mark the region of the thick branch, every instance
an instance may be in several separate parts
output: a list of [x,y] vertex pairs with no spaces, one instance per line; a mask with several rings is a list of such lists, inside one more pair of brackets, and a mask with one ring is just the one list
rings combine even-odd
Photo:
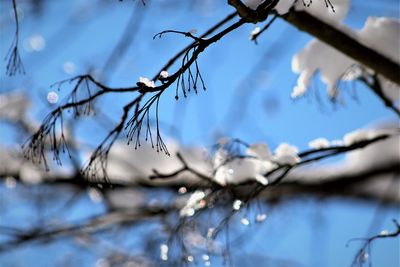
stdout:
[[[397,199],[394,199],[382,192],[378,194],[366,191],[364,186],[382,179],[377,175],[391,173],[396,175],[398,180],[399,171],[397,162],[394,162],[383,167],[363,172],[340,176],[327,180],[322,179],[314,182],[306,182],[301,179],[297,181],[281,183],[279,187],[274,187],[268,188],[259,195],[259,199],[266,201],[284,201],[293,198],[305,195],[312,195],[320,197],[335,197],[339,196],[362,200],[375,200],[378,198],[388,204],[397,203]],[[14,234],[14,238],[10,241],[4,243],[0,243],[0,253],[34,241],[44,241],[56,238],[75,236],[107,230],[112,226],[119,225],[131,224],[162,216],[174,211],[179,210],[180,206],[172,204],[158,207],[150,206],[141,206],[138,208],[130,210],[119,210],[89,218],[83,222],[72,225],[62,225],[49,229],[33,229],[25,231],[13,228],[9,229],[4,226],[0,226],[0,232],[6,232],[9,230]],[[58,179],[46,181],[45,184],[60,184],[71,185],[81,188],[85,191],[88,184],[83,183],[84,179],[77,177],[72,179]],[[239,185],[230,189],[236,197],[246,196],[252,193],[253,185]],[[396,234],[385,234],[385,237],[398,236],[398,228]],[[139,186],[137,185],[127,185],[119,184],[120,187]],[[371,241],[382,236],[383,234],[370,238]],[[176,193],[176,186],[171,185],[170,188]]]
[[381,74],[390,80],[400,85],[400,68],[399,64],[384,56],[372,49],[362,44],[352,37],[340,30],[313,16],[306,12],[291,11],[284,15],[282,15],[282,18],[296,27],[300,30],[308,33],[331,46],[350,57],[356,60],[365,66]]
[[306,177],[299,176],[295,174],[289,176],[290,181],[280,183],[278,187],[271,188],[271,190],[266,190],[260,194],[260,199],[277,200],[281,200],[283,195],[286,199],[291,197],[311,195],[323,197],[337,197],[337,196],[363,200],[369,200],[380,199],[380,201],[387,203],[396,203],[398,200],[395,195],[379,190],[370,190],[370,186],[377,182],[383,182],[382,174],[388,177],[393,176],[394,180],[393,181],[394,185],[398,184],[398,178],[400,174],[400,170],[397,162],[388,162],[387,165],[352,173],[344,173],[327,177],[321,175],[320,179],[307,181]]
[[[307,176],[293,173],[288,175],[288,181],[283,181],[277,186],[263,188],[258,196],[261,199],[267,201],[282,201],[286,199],[296,198],[300,196],[337,197],[343,197],[355,200],[382,201],[389,204],[396,204],[399,200],[396,195],[377,189],[371,189],[377,183],[384,182],[382,175],[389,178],[393,177],[393,186],[398,185],[400,177],[400,170],[397,161],[391,161],[384,165],[356,172],[340,173],[327,176],[323,174],[317,179],[307,179]],[[81,176],[80,172],[67,176],[59,175],[46,178],[41,182],[42,185],[53,186],[56,191],[58,186],[71,186],[85,193],[88,187],[95,187],[104,192],[108,190],[113,190],[125,188],[159,188],[176,192],[180,187],[184,186],[190,191],[203,188],[210,188],[210,184],[199,183],[187,180],[183,180],[178,183],[174,181],[160,185],[150,180],[142,179],[129,183],[110,180],[111,181],[90,181]],[[251,183],[243,184],[230,187],[235,193],[235,195],[244,199],[254,193],[254,188],[259,186],[255,181]],[[23,183],[18,173],[12,172],[4,172],[0,174],[0,183],[2,178],[12,177],[17,181]],[[188,171],[184,168],[176,171],[180,174]],[[385,180],[389,183],[389,179]]]

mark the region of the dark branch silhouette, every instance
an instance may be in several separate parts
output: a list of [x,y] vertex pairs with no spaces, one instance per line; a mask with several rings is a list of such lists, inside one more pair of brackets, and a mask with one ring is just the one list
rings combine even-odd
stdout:
[[4,60],[8,62],[6,68],[6,74],[10,76],[14,76],[17,74],[25,74],[24,66],[20,57],[19,50],[19,33],[20,35],[19,28],[19,20],[17,7],[16,0],[12,0],[14,17],[15,21],[15,29],[16,27],[14,38],[11,44],[6,56]]

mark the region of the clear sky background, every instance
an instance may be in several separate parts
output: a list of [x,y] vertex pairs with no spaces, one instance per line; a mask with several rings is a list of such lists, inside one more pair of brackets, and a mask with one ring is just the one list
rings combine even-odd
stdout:
[[[160,111],[161,127],[164,135],[177,139],[184,144],[211,147],[219,136],[227,136],[239,138],[248,142],[266,142],[273,148],[281,142],[289,142],[304,150],[310,140],[320,137],[339,139],[347,132],[382,121],[393,121],[397,118],[366,88],[360,84],[341,84],[341,103],[330,103],[327,98],[324,85],[317,79],[313,82],[312,90],[304,97],[295,101],[289,97],[298,76],[291,71],[291,57],[312,38],[278,19],[267,32],[260,36],[258,46],[249,41],[249,34],[254,27],[264,25],[246,25],[227,36],[200,55],[199,65],[207,87],[207,91],[175,101],[174,87],[162,97]],[[130,86],[136,83],[140,76],[153,77],[164,63],[191,40],[179,35],[170,34],[153,40],[153,35],[167,29],[186,31],[194,29],[200,34],[233,11],[224,1],[212,0],[194,1],[176,0],[151,0],[145,7],[137,6],[137,1],[89,1],[75,0],[69,1],[56,0],[44,2],[42,13],[29,12],[29,3],[21,0],[21,56],[26,72],[26,76],[5,77],[5,61],[1,63],[1,92],[19,89],[33,98],[31,118],[40,122],[55,105],[49,105],[46,100],[47,93],[57,88],[49,88],[52,83],[90,71],[100,72],[124,31],[134,9],[139,7],[143,21],[138,29],[134,28],[134,40],[115,70],[108,78],[107,83],[112,86]],[[260,227],[255,225],[245,229],[246,241],[234,246],[238,251],[237,257],[246,261],[251,253],[267,254],[273,258],[292,259],[304,266],[349,266],[358,246],[355,242],[348,249],[345,245],[350,238],[361,237],[391,228],[391,218],[399,218],[398,207],[379,209],[381,223],[372,233],[368,231],[378,206],[373,203],[357,203],[341,200],[314,201],[306,199],[287,204]],[[368,16],[387,16],[399,18],[399,9],[397,0],[373,1],[355,0],[345,23],[353,28],[360,29]],[[21,263],[23,267],[34,258],[39,262],[37,266],[52,266],[51,259],[66,244],[61,242],[49,247],[26,248],[8,255],[0,254],[0,264]],[[378,266],[399,266],[399,240],[376,241],[373,247],[373,262]],[[14,26],[10,1],[0,0],[0,24],[1,28],[0,51],[3,58],[13,37]],[[77,126],[78,137],[90,144],[95,145],[113,125],[109,122],[98,124],[84,118]],[[121,114],[121,107],[134,96],[127,94],[107,97],[97,102],[101,115],[116,122]],[[2,123],[0,133],[2,145],[11,145],[19,142],[18,133]],[[76,216],[86,215],[94,204],[84,200]],[[71,86],[65,85],[58,93],[61,100],[70,92]],[[22,211],[15,218],[26,216],[30,211],[21,204]],[[82,262],[90,266],[96,260],[89,257]],[[56,252],[52,255],[42,252],[49,249]],[[37,51],[32,52],[32,41]],[[8,195],[3,187],[0,192]]]

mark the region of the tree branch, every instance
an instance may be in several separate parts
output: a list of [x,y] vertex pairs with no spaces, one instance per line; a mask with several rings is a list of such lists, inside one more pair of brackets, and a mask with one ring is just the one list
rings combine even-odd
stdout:
[[14,38],[9,49],[5,58],[6,61],[8,61],[6,68],[6,74],[9,76],[14,76],[17,74],[25,74],[25,70],[22,61],[20,57],[19,48],[19,18],[16,0],[12,0],[13,7],[13,11],[15,22],[16,28]]
[[286,21],[298,28],[300,30],[308,33],[331,46],[350,57],[356,60],[365,66],[384,76],[388,79],[397,84],[400,85],[400,68],[399,64],[384,56],[378,52],[366,46],[344,32],[330,25],[306,12],[291,10],[289,13],[280,16]]
[[[379,234],[372,236],[368,238],[358,238],[352,239],[348,242],[347,247],[351,241],[364,241],[363,245],[357,253],[352,263],[351,267],[360,266],[364,266],[364,265],[367,261],[371,262],[370,256],[371,246],[372,242],[378,239],[393,238],[397,238],[400,234],[400,226],[399,222],[395,219],[393,219],[393,222],[396,228],[393,232],[384,231]],[[371,263],[368,265],[371,266]]]
[[390,109],[394,112],[400,117],[400,109],[396,107],[392,100],[386,95],[382,88],[382,86],[377,75],[372,75],[371,80],[373,81],[369,81],[368,77],[362,76],[358,79],[370,88],[371,88],[374,93],[380,98],[386,107]]

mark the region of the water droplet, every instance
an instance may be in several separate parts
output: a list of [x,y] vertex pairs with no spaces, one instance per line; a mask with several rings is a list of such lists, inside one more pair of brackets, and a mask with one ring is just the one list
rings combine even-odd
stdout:
[[187,257],[187,261],[189,262],[193,262],[194,261],[194,257],[190,255],[188,256]]
[[202,258],[204,261],[209,261],[210,257],[208,256],[210,255],[204,254],[203,253]]
[[262,214],[258,214],[256,217],[256,222],[263,222],[267,217],[267,215],[263,213]]
[[369,256],[369,254],[364,251],[363,251],[360,256],[362,261],[364,262],[368,260]]
[[187,188],[185,187],[181,187],[178,189],[178,193],[180,194],[184,194],[187,193]]
[[235,210],[239,210],[241,208],[242,202],[241,200],[235,200],[233,203],[233,209]]
[[51,92],[49,92],[47,96],[47,100],[50,104],[54,104],[57,103],[59,98],[57,93],[53,91]]
[[43,36],[39,34],[35,34],[30,37],[25,39],[23,43],[24,47],[27,52],[37,52],[41,51],[45,48],[46,44],[46,42]]
[[253,29],[251,33],[251,35],[255,35],[259,33],[261,30],[261,28],[259,27],[257,27]]
[[241,221],[242,224],[246,226],[247,226],[251,223],[250,222],[247,218],[242,218]]
[[187,211],[183,214],[186,214],[184,215],[190,217],[194,215],[195,213],[195,209],[193,208],[189,208],[185,210]]
[[169,248],[168,245],[164,244],[161,244],[160,247],[160,256],[161,260],[166,261],[168,260],[168,252]]

